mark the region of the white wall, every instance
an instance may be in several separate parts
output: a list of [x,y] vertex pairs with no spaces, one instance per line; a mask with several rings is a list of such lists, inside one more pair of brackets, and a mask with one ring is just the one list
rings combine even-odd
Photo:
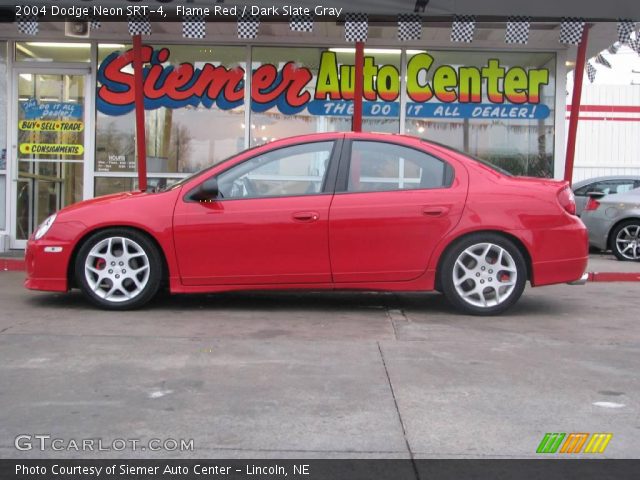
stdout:
[[[583,85],[582,102],[576,148],[576,153],[573,180],[578,181],[596,176],[609,175],[640,175],[640,85],[592,85],[587,83]],[[616,107],[634,107],[636,111],[628,112],[616,111]],[[598,106],[600,111],[586,111],[586,106]]]

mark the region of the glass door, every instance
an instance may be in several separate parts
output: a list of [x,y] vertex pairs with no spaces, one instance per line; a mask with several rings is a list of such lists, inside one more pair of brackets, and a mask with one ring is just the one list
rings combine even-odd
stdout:
[[14,228],[12,238],[12,248],[24,248],[26,241],[35,228],[48,216],[62,208],[83,199],[83,171],[85,163],[87,133],[85,129],[87,118],[85,101],[88,75],[83,73],[60,73],[37,71],[25,71],[21,69],[16,72],[17,107],[15,111],[15,176],[16,180]]

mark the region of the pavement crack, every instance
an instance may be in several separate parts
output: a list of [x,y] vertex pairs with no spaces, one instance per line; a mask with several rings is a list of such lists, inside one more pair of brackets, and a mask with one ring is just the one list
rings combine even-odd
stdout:
[[402,429],[403,436],[405,443],[412,465],[416,480],[421,480],[412,449],[408,439],[406,427],[400,411],[398,403],[388,369],[382,348],[380,342],[377,342],[377,344],[381,359],[394,404],[397,416]]

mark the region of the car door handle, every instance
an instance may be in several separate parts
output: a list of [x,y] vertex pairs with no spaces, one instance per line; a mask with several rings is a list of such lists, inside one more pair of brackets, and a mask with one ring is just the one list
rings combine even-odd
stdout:
[[320,217],[318,212],[308,211],[304,211],[306,212],[297,212],[293,214],[293,219],[300,222],[312,222],[317,221]]
[[449,207],[437,206],[430,206],[426,207],[423,207],[422,211],[423,215],[431,217],[439,217],[444,215],[449,211]]

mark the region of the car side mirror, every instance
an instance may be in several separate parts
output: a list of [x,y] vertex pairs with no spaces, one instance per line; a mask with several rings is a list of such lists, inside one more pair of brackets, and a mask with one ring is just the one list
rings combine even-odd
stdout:
[[587,192],[587,196],[594,199],[599,199],[605,196],[606,195],[604,192],[600,191],[589,191],[591,192]]
[[212,201],[216,200],[219,194],[219,190],[218,183],[216,178],[210,178],[203,182],[190,194],[189,199],[197,201]]

